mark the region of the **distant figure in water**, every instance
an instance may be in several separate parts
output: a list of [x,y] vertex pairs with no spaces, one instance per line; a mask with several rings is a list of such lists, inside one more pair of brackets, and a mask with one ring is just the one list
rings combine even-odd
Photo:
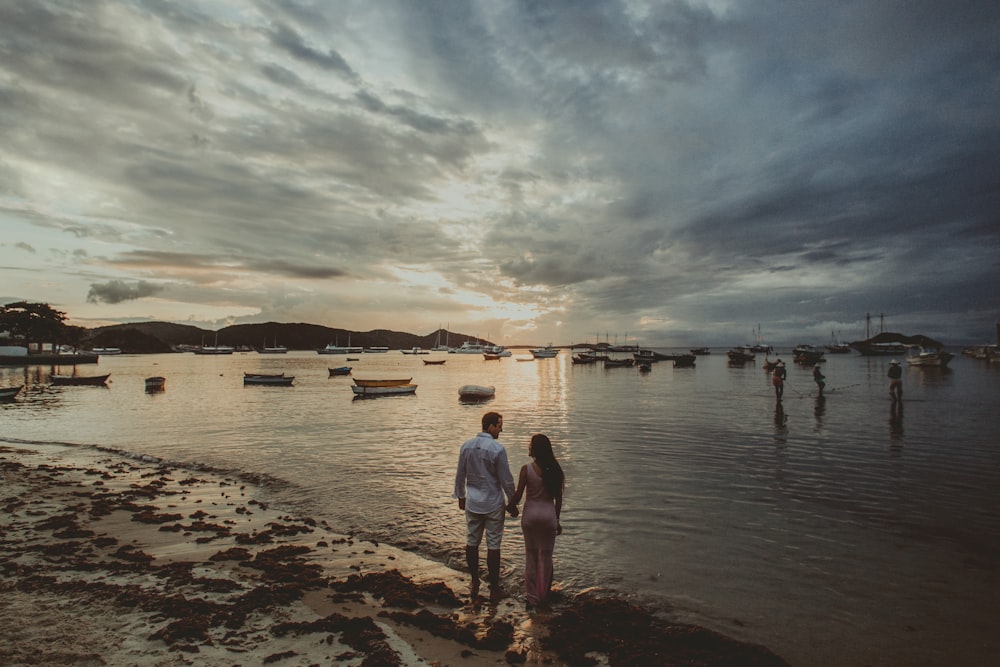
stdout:
[[825,381],[825,377],[822,373],[819,364],[815,364],[813,368],[813,378],[817,385],[818,389],[818,396],[823,397],[824,393]]
[[772,376],[772,383],[775,389],[777,401],[780,401],[783,396],[783,386],[786,376],[786,371],[784,362],[779,358],[776,363]]
[[890,380],[889,391],[893,401],[901,401],[903,392],[902,385],[902,371],[898,361],[892,360],[887,374]]

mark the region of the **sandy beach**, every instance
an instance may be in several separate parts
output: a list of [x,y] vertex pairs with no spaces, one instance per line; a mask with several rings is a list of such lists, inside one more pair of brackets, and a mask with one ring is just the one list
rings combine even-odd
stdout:
[[590,592],[558,595],[550,610],[528,613],[519,590],[498,604],[468,598],[469,576],[408,552],[349,536],[309,517],[290,516],[260,501],[263,481],[88,448],[0,445],[0,627],[0,665],[476,665],[499,664],[560,665],[785,665],[784,661],[763,647],[737,642],[706,629],[677,624],[622,600]]

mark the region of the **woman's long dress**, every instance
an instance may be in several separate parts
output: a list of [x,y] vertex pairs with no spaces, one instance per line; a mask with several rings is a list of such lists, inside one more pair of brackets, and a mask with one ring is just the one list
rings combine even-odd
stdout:
[[548,594],[552,578],[554,549],[558,522],[555,509],[554,500],[545,488],[541,477],[535,470],[534,465],[528,464],[527,469],[526,498],[521,519],[521,523],[525,547],[525,592],[528,603],[534,605],[544,601]]

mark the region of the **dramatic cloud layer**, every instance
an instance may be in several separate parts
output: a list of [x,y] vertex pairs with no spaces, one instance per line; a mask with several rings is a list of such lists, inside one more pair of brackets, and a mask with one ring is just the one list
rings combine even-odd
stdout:
[[776,343],[825,342],[834,331],[849,340],[863,336],[865,312],[885,313],[887,328],[956,342],[988,340],[1000,315],[1000,48],[1000,5],[994,2],[801,2],[749,1],[455,2],[268,0],[246,2],[47,1],[0,4],[0,294],[53,303],[82,324],[160,318],[213,326],[236,321],[301,321],[355,329],[389,328],[428,334],[440,325],[506,342],[577,342],[607,333],[653,345],[745,343],[759,322],[765,339]]

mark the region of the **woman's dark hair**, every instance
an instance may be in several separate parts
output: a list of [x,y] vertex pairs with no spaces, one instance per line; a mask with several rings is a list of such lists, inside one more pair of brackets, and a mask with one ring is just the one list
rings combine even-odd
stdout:
[[542,470],[542,479],[544,487],[553,498],[561,498],[563,492],[565,479],[564,473],[554,455],[551,442],[545,434],[534,434],[530,440],[529,454]]

